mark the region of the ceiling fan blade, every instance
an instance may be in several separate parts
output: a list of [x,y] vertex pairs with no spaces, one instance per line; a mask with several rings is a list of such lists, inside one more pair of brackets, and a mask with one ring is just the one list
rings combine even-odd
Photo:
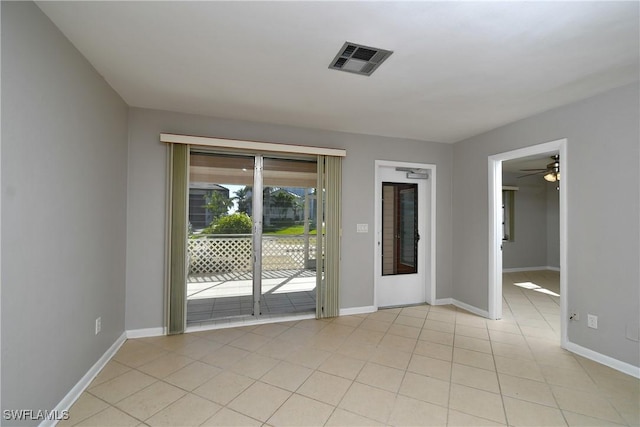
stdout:
[[548,169],[546,168],[536,168],[532,169],[521,169],[519,170],[523,172],[532,171],[545,171]]
[[542,174],[546,172],[546,170],[541,170],[543,171],[531,173],[516,177],[516,179],[517,179],[529,176],[538,175]]

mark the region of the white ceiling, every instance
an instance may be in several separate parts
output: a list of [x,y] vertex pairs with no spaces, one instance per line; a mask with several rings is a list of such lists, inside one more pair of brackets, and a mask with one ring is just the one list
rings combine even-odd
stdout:
[[[37,3],[129,105],[228,118],[451,143],[534,114],[639,80],[639,2],[175,2],[41,2]],[[345,41],[391,50],[395,53],[369,78],[328,69],[329,64]]]
[[516,173],[520,175],[525,175],[532,172],[523,171],[523,169],[545,169],[548,164],[553,162],[552,156],[559,153],[556,151],[543,154],[539,154],[521,158],[505,161],[502,164],[503,173],[504,172]]

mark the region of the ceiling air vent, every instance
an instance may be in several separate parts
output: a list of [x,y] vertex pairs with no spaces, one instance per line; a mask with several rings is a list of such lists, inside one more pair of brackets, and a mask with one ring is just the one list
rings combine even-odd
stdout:
[[393,52],[392,51],[355,44],[356,43],[345,42],[331,63],[329,67],[331,69],[339,70],[367,76],[371,75]]

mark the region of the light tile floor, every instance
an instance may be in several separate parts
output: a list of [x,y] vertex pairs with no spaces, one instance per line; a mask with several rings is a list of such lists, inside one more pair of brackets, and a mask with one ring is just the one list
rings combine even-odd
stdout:
[[557,272],[529,272],[504,275],[504,320],[490,321],[451,306],[421,306],[383,310],[367,315],[346,316],[328,320],[308,320],[192,333],[178,336],[128,340],[70,410],[70,419],[58,425],[241,426],[365,426],[388,425],[482,426],[501,425],[565,426],[640,425],[640,381],[559,348],[559,305]]

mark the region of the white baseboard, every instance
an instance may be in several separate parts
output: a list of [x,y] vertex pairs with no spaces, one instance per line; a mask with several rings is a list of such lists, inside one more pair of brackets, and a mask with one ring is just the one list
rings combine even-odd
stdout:
[[640,367],[618,360],[571,342],[567,342],[566,349],[581,356],[619,371],[626,374],[640,379]]
[[536,266],[534,267],[529,267],[507,268],[503,268],[503,273],[525,272],[526,271],[540,271],[547,270],[556,271],[560,271],[560,267],[546,266]]
[[209,323],[196,324],[188,326],[185,331],[187,333],[198,332],[221,329],[257,325],[279,322],[288,322],[315,319],[315,313],[307,314],[287,315],[263,315],[257,318],[253,318],[253,316],[248,316],[243,319],[222,319],[218,321],[214,321]]
[[377,307],[373,306],[361,306],[363,307],[359,307],[341,308],[339,311],[339,315],[342,316],[348,315],[365,314],[375,312],[378,310]]
[[126,330],[126,339],[142,338],[149,337],[162,336],[166,335],[166,327],[156,327],[154,328],[149,328],[130,330]]
[[452,299],[452,304],[457,307],[465,310],[477,315],[485,318],[489,318],[489,314],[487,310],[483,310],[460,301],[456,300],[457,299]]
[[[75,402],[98,374],[116,353],[127,339],[126,333],[123,333],[100,358],[67,394],[54,409],[52,413],[61,413],[64,411],[68,411]],[[57,424],[58,420],[46,420],[39,424],[39,427],[45,427],[54,426]]]
[[453,298],[444,298],[436,300],[434,305],[453,305],[457,307],[465,310],[482,317],[489,318],[488,311],[479,309],[478,308],[457,300]]

